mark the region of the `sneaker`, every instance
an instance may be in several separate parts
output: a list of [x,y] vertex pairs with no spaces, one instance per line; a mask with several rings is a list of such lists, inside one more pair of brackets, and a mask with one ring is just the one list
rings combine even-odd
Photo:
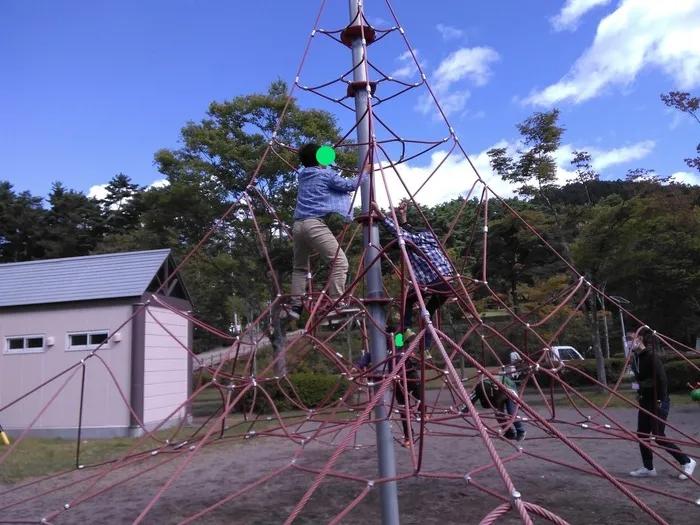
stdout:
[[682,465],[683,473],[677,477],[681,480],[686,480],[693,475],[697,462],[690,457],[690,462],[686,463],[687,464]]
[[411,440],[409,438],[405,438],[402,443],[402,447],[406,448],[410,448],[411,444]]
[[525,438],[527,433],[525,432],[527,431],[518,431],[516,435],[516,442],[521,443]]
[[351,306],[343,302],[340,302],[334,306],[336,307],[331,309],[329,305],[329,307],[325,314],[326,317],[331,317],[346,316],[355,314],[361,312],[360,308]]
[[298,305],[293,306],[284,308],[285,313],[290,320],[296,320],[300,319],[303,310],[302,306]]
[[407,328],[403,333],[403,337],[404,345],[408,344],[415,339],[416,335],[412,330]]
[[512,440],[516,439],[516,434],[512,429],[508,429],[503,435],[506,439]]
[[630,476],[635,477],[656,477],[658,472],[654,469],[656,468],[648,469],[644,467],[638,469],[631,472],[630,471]]

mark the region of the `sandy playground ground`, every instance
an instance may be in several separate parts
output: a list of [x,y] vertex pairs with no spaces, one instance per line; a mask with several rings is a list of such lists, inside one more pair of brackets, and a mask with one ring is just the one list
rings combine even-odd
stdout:
[[[180,522],[289,463],[298,446],[285,439],[257,436],[250,440],[213,444],[202,449],[174,483],[156,503],[141,523],[163,525]],[[611,525],[656,523],[608,481],[524,454],[507,463],[507,469],[524,500],[547,508],[574,525],[604,524]],[[106,477],[96,489],[130,477],[126,483],[67,510],[51,521],[54,525],[65,524],[116,525],[131,524],[187,456],[183,453],[149,458]],[[401,524],[476,524],[502,502],[462,480],[410,477],[398,483]],[[224,524],[269,525],[283,522],[313,482],[314,474],[291,468],[194,521],[202,525]],[[425,442],[423,472],[465,473],[491,462],[480,438],[428,436]],[[641,465],[638,448],[631,442],[589,439],[597,435],[577,427],[558,425],[568,435],[576,436],[576,443],[612,475],[629,482],[628,471]],[[326,478],[293,523],[304,524],[326,524],[363,491],[367,483]],[[26,519],[35,524],[85,489],[82,484],[0,511],[0,521]],[[700,506],[631,487],[628,488],[672,525],[697,525],[700,521]],[[530,426],[523,450],[588,468],[569,448]],[[671,466],[657,458],[658,478],[639,480],[640,484],[695,500],[700,497],[700,487],[690,481],[678,481]],[[349,448],[340,458],[333,471],[369,478],[376,476],[376,448]],[[374,487],[340,523],[357,524],[380,523],[378,486]],[[0,508],[70,481],[83,479],[97,471],[87,469],[0,497]],[[700,414],[697,407],[673,408],[670,420],[695,439],[700,438]],[[327,444],[310,442],[296,465],[321,468],[335,449]],[[474,475],[473,479],[505,496],[505,489],[496,472],[492,469]],[[636,412],[630,409],[608,409],[608,413],[629,428],[635,428]],[[409,451],[395,446],[399,473],[411,473],[412,469]],[[361,427],[357,442],[373,445],[375,437],[371,425]],[[512,512],[495,522],[503,525],[523,522]],[[558,411],[558,418],[574,421],[581,419],[570,409]],[[496,443],[502,458],[512,454],[513,448],[504,443]],[[138,476],[144,469],[170,459],[161,466]],[[550,523],[534,515],[533,523]],[[342,433],[335,437],[336,444],[342,440]]]

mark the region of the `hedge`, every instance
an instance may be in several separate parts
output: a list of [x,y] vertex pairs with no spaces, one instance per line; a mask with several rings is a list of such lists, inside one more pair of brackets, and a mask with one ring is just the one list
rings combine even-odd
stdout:
[[[695,384],[700,378],[700,372],[685,360],[670,360],[664,365],[668,379],[668,386],[669,392],[688,392],[687,383]],[[567,361],[568,368],[575,368],[576,370],[564,369],[560,374],[561,380],[572,387],[587,386],[592,386],[596,384],[583,375],[578,374],[576,369],[596,379],[597,372],[595,359],[582,361]],[[605,359],[605,367],[608,386],[614,385],[623,371],[624,358]],[[543,373],[539,373],[537,378],[541,385],[549,386],[549,376]],[[694,365],[700,368],[700,360],[691,360]]]
[[[265,391],[270,397],[279,412],[297,410],[299,404],[307,408],[317,408],[331,392],[330,401],[336,400],[343,396],[349,386],[348,381],[337,375],[309,373],[298,373],[287,376],[289,382],[284,379],[277,381],[267,381],[259,383],[255,389],[248,390],[234,411],[250,411],[254,398],[255,402],[254,412],[260,414],[268,414],[273,412],[268,399],[261,390]],[[206,372],[199,376],[199,386],[211,382],[211,373]]]

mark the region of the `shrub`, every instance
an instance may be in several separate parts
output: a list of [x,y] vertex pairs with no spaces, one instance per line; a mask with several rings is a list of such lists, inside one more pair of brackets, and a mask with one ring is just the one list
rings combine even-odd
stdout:
[[257,394],[251,389],[243,396],[241,410],[249,410],[254,398],[255,402],[254,413],[267,414],[274,412],[267,397],[259,390],[263,389],[270,396],[278,412],[294,410],[298,408],[295,404],[300,404],[307,408],[316,408],[329,396],[328,401],[336,400],[343,396],[348,387],[348,382],[339,376],[327,374],[301,373],[288,376],[289,382],[283,380],[262,383],[257,386]]
[[[595,358],[582,361],[566,361],[567,367],[561,371],[559,376],[563,382],[573,387],[590,386],[594,386],[596,383],[584,375],[580,374],[579,371],[595,379],[597,378],[597,371]],[[623,370],[623,366],[625,362],[625,358],[612,358],[605,360],[605,368],[608,385],[613,384],[617,381]],[[544,386],[549,386],[550,380],[548,375],[540,372],[537,375],[538,382]]]
[[693,366],[684,360],[677,360],[666,363],[665,367],[668,380],[668,388],[669,392],[684,393],[689,393],[688,383],[695,385],[697,381],[700,381],[700,373],[693,365],[700,368],[700,360],[692,360]]
[[[685,360],[672,360],[665,362],[665,368],[668,379],[668,391],[674,393],[681,393],[689,391],[687,383],[695,384],[700,378],[700,372]],[[571,361],[567,362],[568,367],[576,370],[565,369],[560,374],[560,378],[567,384],[573,387],[592,386],[596,384],[586,377],[576,372],[579,370],[595,379],[597,376],[595,359],[582,361]],[[605,360],[606,377],[609,386],[614,386],[623,371],[624,357]],[[540,385],[549,386],[549,376],[540,372],[537,376]],[[700,360],[692,360],[694,365],[700,368]],[[633,380],[631,375],[629,381]],[[623,381],[628,379],[623,377]]]

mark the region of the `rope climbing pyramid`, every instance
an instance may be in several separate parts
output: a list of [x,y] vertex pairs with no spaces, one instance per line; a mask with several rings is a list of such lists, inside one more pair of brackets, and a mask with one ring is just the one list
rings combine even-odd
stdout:
[[[323,1],[285,107],[245,190],[181,264],[181,268],[232,218],[251,223],[271,281],[269,306],[238,337],[222,332],[172,306],[157,293],[133,315],[143,314],[178,342],[178,350],[199,364],[190,398],[152,429],[140,421],[141,437],[125,443],[113,457],[94,459],[82,451],[79,432],[74,467],[0,488],[0,523],[384,523],[593,523],[696,523],[700,518],[700,483],[686,467],[700,451],[698,432],[672,422],[625,396],[625,373],[611,387],[571,365],[552,348],[558,337],[582,317],[601,290],[578,272],[556,242],[543,237],[481,178],[450,123],[389,1],[385,2],[393,25],[383,30],[370,24],[361,1],[350,0],[350,22],[337,30],[322,30]],[[570,278],[514,306],[488,281],[502,251],[502,237],[489,230],[495,211],[511,220],[517,234],[567,270]],[[114,384],[132,417],[138,417],[99,347],[71,367],[0,407],[0,418],[39,392],[47,402],[27,427],[0,454],[0,466],[20,453],[36,422],[62,400],[63,391],[97,371]],[[328,144],[294,143],[279,133],[296,92],[355,116],[343,136]],[[440,170],[457,159],[468,169],[469,190],[455,201],[456,215],[436,229],[419,201]],[[430,140],[403,138],[383,116],[383,106],[416,98],[432,105],[445,126],[444,136]],[[275,170],[299,174],[298,212],[293,224],[279,216],[259,180],[261,172]],[[304,62],[319,39],[348,52],[348,66],[339,77],[305,86]],[[183,317],[227,346],[215,361],[204,362],[169,329],[162,312]],[[632,462],[647,442],[673,476],[653,484],[630,478],[618,460],[627,453]],[[399,43],[416,66],[416,83],[388,76],[370,56],[372,50],[388,42]],[[697,352],[656,331],[625,311],[636,324],[634,338],[689,361]],[[332,210],[347,219],[342,225],[307,211],[318,204],[321,181],[331,188]],[[413,188],[404,180],[409,164],[430,157],[440,157],[433,171]],[[212,396],[215,409],[189,423],[178,418],[203,395]],[[571,376],[596,386],[602,400],[594,402],[572,385]],[[272,239],[262,234],[261,221],[273,221],[280,233]],[[657,429],[650,438],[634,426],[644,417]],[[323,394],[312,400],[304,388],[325,381]],[[293,264],[291,283],[281,278],[280,264]],[[293,263],[277,255],[281,244],[293,250]],[[267,360],[257,348],[264,337],[270,342]],[[630,353],[623,368],[640,365]],[[347,178],[331,174],[326,165],[346,173]],[[676,462],[664,449],[689,459]],[[625,409],[609,407],[615,401],[627,403]],[[670,438],[657,433],[663,423]]]

